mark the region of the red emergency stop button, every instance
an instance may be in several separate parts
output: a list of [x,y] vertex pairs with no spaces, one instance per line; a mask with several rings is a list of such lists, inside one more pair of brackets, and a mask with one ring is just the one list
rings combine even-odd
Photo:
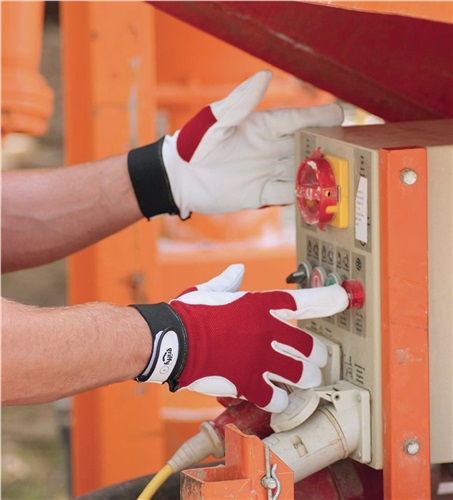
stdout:
[[296,194],[298,206],[303,219],[307,223],[311,225],[316,225],[322,230],[324,230],[324,226],[335,217],[338,200],[338,194],[337,185],[333,170],[330,164],[322,155],[318,147],[310,157],[304,160],[299,167],[296,178]]
[[359,280],[351,279],[343,281],[341,285],[347,293],[349,301],[348,309],[360,309],[364,306],[365,302],[365,292],[363,284]]

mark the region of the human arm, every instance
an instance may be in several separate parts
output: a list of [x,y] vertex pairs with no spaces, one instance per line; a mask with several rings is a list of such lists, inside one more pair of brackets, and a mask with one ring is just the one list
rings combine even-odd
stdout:
[[141,382],[168,383],[172,391],[187,389],[215,396],[228,396],[246,399],[270,412],[282,412],[288,404],[288,395],[276,383],[282,383],[301,388],[314,387],[322,382],[321,369],[327,361],[327,347],[309,333],[289,324],[287,320],[330,316],[348,307],[348,294],[338,285],[314,289],[294,290],[276,290],[252,293],[239,291],[244,271],[243,265],[233,265],[211,280],[188,290],[170,303],[148,304],[123,307],[102,303],[94,303],[62,308],[40,308],[18,304],[7,300],[3,301],[2,404],[34,404],[53,400],[98,387],[135,378]]
[[148,361],[152,346],[149,328],[137,311],[130,307],[124,307],[103,303],[90,303],[69,307],[43,308],[25,305],[2,299],[2,404],[10,405],[43,403],[109,384],[133,379],[141,372]]
[[210,215],[272,205],[286,205],[294,202],[294,131],[304,127],[340,125],[343,117],[341,107],[333,105],[296,109],[253,110],[264,95],[271,78],[271,71],[260,71],[237,87],[228,97],[204,108],[180,130],[152,144],[133,150],[128,154],[67,168],[39,171],[3,172],[2,242],[2,271],[11,271],[43,264],[64,257],[109,235],[144,217],[148,218],[167,213],[180,215],[181,219],[187,219],[194,212]]
[[127,170],[127,154],[68,168],[36,170],[7,171],[2,173],[2,272],[9,272],[48,263],[64,257],[124,228],[142,218]]

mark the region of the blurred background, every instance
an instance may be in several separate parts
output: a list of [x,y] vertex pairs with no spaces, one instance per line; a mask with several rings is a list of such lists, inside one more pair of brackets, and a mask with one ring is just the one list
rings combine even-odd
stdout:
[[[1,459],[2,475],[2,499],[48,499],[61,500],[69,498],[70,489],[67,459],[67,439],[69,427],[69,402],[19,407],[2,407],[2,455]],[[45,25],[43,41],[41,70],[47,81],[55,93],[54,107],[48,131],[45,135],[39,138],[18,134],[7,136],[2,145],[2,169],[58,167],[63,164],[61,82],[60,61],[60,39],[58,17],[58,2],[47,2],[45,12]],[[2,296],[24,303],[45,306],[57,306],[66,304],[66,261],[59,261],[52,264],[28,270],[2,275]]]

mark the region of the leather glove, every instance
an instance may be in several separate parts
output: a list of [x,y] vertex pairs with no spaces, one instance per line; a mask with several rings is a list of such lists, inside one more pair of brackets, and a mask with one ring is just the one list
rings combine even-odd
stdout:
[[324,344],[311,335],[288,323],[289,319],[304,319],[329,316],[345,309],[349,305],[346,291],[339,285],[309,289],[254,292],[238,291],[244,272],[244,265],[236,264],[229,267],[221,274],[208,282],[187,290],[168,304],[134,305],[149,325],[153,338],[153,348],[149,362],[143,371],[136,379],[141,382],[168,382],[172,392],[184,388],[209,395],[246,399],[269,412],[283,412],[288,404],[287,392],[275,384],[282,383],[305,389],[322,384],[321,368],[327,363],[327,350]]
[[129,172],[139,205],[146,218],[163,213],[179,214],[182,219],[189,218],[191,212],[210,215],[226,213],[272,205],[286,205],[295,201],[294,184],[294,131],[306,127],[340,125],[343,119],[342,109],[338,104],[297,109],[277,109],[254,112],[255,108],[262,98],[272,77],[271,71],[265,70],[257,73],[237,87],[229,96],[204,108],[181,129],[173,135],[166,135],[156,143],[133,150],[129,153],[128,160]]

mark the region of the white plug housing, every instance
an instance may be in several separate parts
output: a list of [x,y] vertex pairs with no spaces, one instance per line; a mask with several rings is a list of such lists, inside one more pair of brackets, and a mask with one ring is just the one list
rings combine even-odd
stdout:
[[[363,463],[369,463],[371,459],[370,406],[369,393],[345,381],[340,381],[333,386],[321,388],[317,391],[319,395],[327,404],[322,405],[302,423],[291,429],[273,434],[263,440],[266,445],[293,470],[295,483],[335,462],[350,456]],[[286,426],[280,421],[280,426]],[[298,420],[293,418],[293,423]]]

